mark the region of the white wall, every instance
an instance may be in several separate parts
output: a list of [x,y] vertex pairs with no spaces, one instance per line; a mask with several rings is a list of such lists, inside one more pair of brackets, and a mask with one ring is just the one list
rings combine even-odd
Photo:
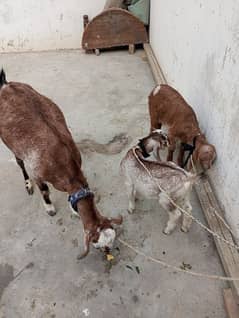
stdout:
[[83,28],[83,21],[82,16],[87,13],[91,19],[103,10],[105,0],[18,0],[0,0],[0,52],[26,51],[31,50],[49,50],[56,49],[77,48],[81,48],[81,40]]
[[169,83],[181,92],[186,99],[194,108],[198,116],[200,123],[210,142],[216,145],[218,156],[216,163],[210,174],[218,197],[225,209],[227,218],[239,237],[239,111],[239,0],[183,0],[179,1],[171,0],[151,0],[151,25],[150,34],[151,44]]

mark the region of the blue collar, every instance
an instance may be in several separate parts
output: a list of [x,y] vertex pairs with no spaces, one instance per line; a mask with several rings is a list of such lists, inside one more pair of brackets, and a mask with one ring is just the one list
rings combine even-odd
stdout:
[[85,198],[89,196],[93,196],[94,195],[92,191],[87,187],[86,188],[82,188],[78,191],[70,195],[69,194],[68,200],[70,203],[73,209],[77,212],[77,205],[78,201]]

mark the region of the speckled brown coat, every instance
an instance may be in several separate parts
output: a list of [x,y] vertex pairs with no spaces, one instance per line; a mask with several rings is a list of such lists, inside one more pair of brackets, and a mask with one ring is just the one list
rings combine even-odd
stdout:
[[[142,148],[139,144],[138,146],[131,149],[128,152],[121,162],[121,172],[124,177],[129,199],[128,211],[132,214],[135,209],[135,198],[141,196],[150,199],[157,199],[159,203],[168,213],[169,219],[164,230],[164,234],[169,234],[174,230],[181,215],[180,210],[175,207],[169,199],[167,195],[179,206],[185,209],[190,215],[192,208],[190,202],[190,195],[193,183],[197,180],[197,176],[186,171],[172,162],[154,161],[144,160]],[[152,152],[152,139],[151,134],[143,139],[144,147],[148,154]],[[190,217],[183,215],[182,229],[185,233],[189,230],[191,223]],[[159,148],[162,148],[160,143],[158,140]],[[154,143],[156,143],[157,139],[154,139]]]

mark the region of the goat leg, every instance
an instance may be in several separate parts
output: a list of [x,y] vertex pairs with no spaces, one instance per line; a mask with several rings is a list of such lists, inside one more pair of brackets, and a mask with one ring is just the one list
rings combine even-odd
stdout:
[[[192,223],[192,218],[191,218],[188,216],[184,214],[183,213],[183,217],[181,231],[187,233],[189,230]],[[192,212],[192,207],[189,201],[190,200],[186,200],[186,201],[183,205],[183,207],[191,216]]]
[[167,161],[173,161],[173,156],[174,150],[170,150],[169,148],[168,152]]
[[80,260],[86,257],[88,254],[90,250],[90,243],[91,237],[90,233],[85,233],[85,239],[84,237],[85,243],[85,249],[83,253],[78,255],[77,258],[77,260]]
[[170,133],[169,131],[168,135],[169,145],[167,160],[168,161],[173,161],[173,155],[176,148],[176,143],[175,139]]
[[42,195],[43,201],[43,203],[45,207],[46,211],[50,216],[54,216],[56,213],[56,212],[55,208],[50,199],[50,193],[48,185],[45,182],[37,181],[37,184],[39,188]]
[[30,196],[31,195],[35,192],[34,191],[33,184],[29,177],[29,176],[25,168],[24,161],[17,157],[15,157],[16,159],[17,164],[18,164],[22,171],[24,178],[25,182],[25,186],[26,190]]
[[128,207],[128,211],[131,215],[132,214],[135,208],[135,198],[136,192],[134,188],[134,185],[132,184],[128,184],[127,182],[126,186],[128,191],[129,204]]
[[171,233],[172,233],[173,229],[174,230],[181,215],[181,212],[177,209],[172,210],[174,211],[170,211],[168,212],[169,216],[169,219],[165,228],[163,231],[163,233],[167,235]]
[[184,152],[184,146],[183,148],[182,144],[180,144],[180,148],[177,161],[178,164],[181,168],[183,166]]
[[161,205],[168,213],[169,218],[166,226],[163,231],[163,233],[167,235],[169,234],[174,230],[181,215],[181,213],[167,198],[164,193],[161,193],[159,197],[159,205]]

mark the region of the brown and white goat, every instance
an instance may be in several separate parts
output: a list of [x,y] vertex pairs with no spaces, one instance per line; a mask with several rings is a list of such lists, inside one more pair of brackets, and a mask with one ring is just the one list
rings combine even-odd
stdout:
[[81,155],[75,144],[69,131],[63,114],[56,104],[46,97],[36,92],[33,88],[26,84],[15,82],[7,82],[3,69],[0,74],[0,136],[5,144],[14,154],[18,164],[21,168],[24,176],[26,188],[29,194],[33,194],[33,186],[26,171],[24,163],[30,168],[34,180],[38,186],[42,194],[44,203],[48,214],[52,216],[57,213],[50,199],[48,186],[46,182],[51,183],[57,190],[69,193],[69,200],[72,206],[79,214],[83,223],[85,235],[85,250],[82,257],[88,255],[90,242],[97,248],[109,249],[112,247],[116,234],[112,224],[120,224],[123,218],[107,218],[100,214],[94,203],[94,195],[88,188],[88,183],[81,170]]
[[160,129],[163,124],[168,128],[168,134],[170,145],[167,160],[172,161],[174,152],[176,147],[176,142],[177,140],[181,141],[180,150],[178,158],[178,164],[183,167],[183,160],[186,147],[193,153],[193,161],[196,163],[200,163],[203,169],[205,170],[210,168],[216,156],[216,151],[214,146],[207,141],[205,135],[202,134],[194,111],[177,91],[168,85],[158,85],[153,90],[149,96],[149,110],[151,125],[151,132],[155,129]]
[[[150,154],[153,150],[154,146],[158,143],[158,149],[164,148],[167,144],[166,136],[164,133],[154,131],[148,136],[141,140],[137,146],[129,150],[128,152],[121,162],[121,172],[125,179],[126,187],[128,192],[129,202],[128,212],[132,213],[135,208],[135,202],[136,196],[142,196],[151,199],[157,199],[159,203],[168,213],[169,219],[163,232],[168,235],[174,230],[181,215],[181,211],[171,203],[168,197],[172,198],[176,204],[184,209],[190,214],[192,209],[190,202],[190,195],[192,186],[196,179],[196,175],[186,171],[172,162],[154,161],[145,160],[145,154]],[[188,232],[191,224],[191,218],[183,213],[182,231]],[[158,185],[160,186],[163,191],[161,191]]]

